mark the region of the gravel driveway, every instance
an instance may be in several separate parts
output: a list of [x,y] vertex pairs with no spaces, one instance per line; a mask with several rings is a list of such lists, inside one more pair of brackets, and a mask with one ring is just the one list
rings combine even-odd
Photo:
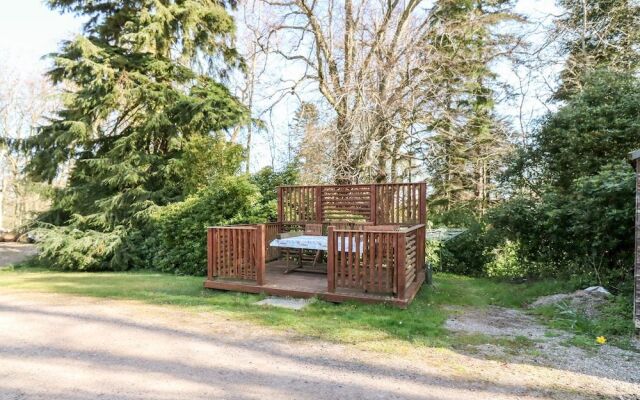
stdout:
[[0,268],[6,267],[6,266],[24,261],[24,260],[37,254],[36,246],[31,244],[26,244],[11,242],[0,242]]
[[376,353],[266,329],[211,313],[198,313],[170,307],[155,306],[131,302],[2,290],[0,294],[0,399],[209,399],[542,399],[546,398],[579,399],[597,396],[632,399],[632,393],[640,393],[638,384],[534,365],[485,360],[443,349],[421,348],[410,354],[399,355]]

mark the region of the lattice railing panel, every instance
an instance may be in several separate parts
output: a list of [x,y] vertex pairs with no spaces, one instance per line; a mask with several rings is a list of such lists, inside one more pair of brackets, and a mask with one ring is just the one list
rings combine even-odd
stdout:
[[409,228],[400,228],[391,231],[385,230],[376,231],[375,225],[364,231],[345,230],[330,228],[328,243],[328,281],[329,292],[337,288],[356,289],[364,292],[393,294],[400,298],[404,298],[408,288],[417,281],[419,274],[424,273],[425,239],[425,225],[420,224]]
[[335,287],[342,288],[359,289],[364,292],[393,294],[396,290],[396,283],[395,276],[397,257],[397,242],[398,232],[347,231],[335,230],[330,238],[328,257],[334,257],[331,261],[334,283]]
[[318,199],[317,192],[318,187],[314,186],[292,186],[290,187],[280,187],[280,194],[279,213],[281,216],[281,221],[292,222],[309,222],[318,220],[318,212],[317,203]]
[[421,220],[421,208],[425,203],[421,199],[421,191],[424,188],[419,184],[381,184],[375,186],[376,196],[376,225],[393,224],[411,225],[425,222]]
[[363,186],[357,185],[351,186],[327,186],[321,187],[321,213],[322,221],[370,221],[372,217],[371,210],[371,188],[368,184]]
[[244,280],[252,280],[262,284],[264,270],[266,246],[264,225],[237,225],[239,226],[216,227],[208,228],[208,279],[219,278],[224,278]]
[[281,223],[292,224],[346,222],[365,222],[377,225],[412,225],[426,222],[426,183],[402,183],[396,184],[302,186],[284,186],[279,188],[278,219]]

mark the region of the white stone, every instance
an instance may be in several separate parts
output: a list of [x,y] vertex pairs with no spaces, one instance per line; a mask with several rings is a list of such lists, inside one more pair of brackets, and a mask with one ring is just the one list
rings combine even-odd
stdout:
[[284,297],[274,297],[272,296],[257,302],[255,304],[263,306],[271,306],[283,308],[296,310],[300,310],[306,307],[313,300],[307,299],[299,299]]
[[597,294],[607,296],[611,295],[611,293],[603,287],[601,286],[594,286],[584,289],[584,291],[593,294]]

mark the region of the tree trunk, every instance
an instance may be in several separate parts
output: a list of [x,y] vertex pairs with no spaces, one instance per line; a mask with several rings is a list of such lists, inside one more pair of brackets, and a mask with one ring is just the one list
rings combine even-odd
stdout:
[[351,128],[346,115],[346,109],[338,111],[336,126],[337,133],[336,142],[336,149],[334,161],[335,184],[349,184],[353,183],[354,177],[350,165],[351,158],[349,149],[351,141]]

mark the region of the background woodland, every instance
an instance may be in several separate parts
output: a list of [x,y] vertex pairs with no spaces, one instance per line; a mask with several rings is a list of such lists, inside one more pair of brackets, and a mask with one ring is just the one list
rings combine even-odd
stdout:
[[[332,0],[175,1],[167,0],[98,1],[48,0],[50,8],[74,14],[86,21],[82,34],[63,43],[51,57],[48,75],[36,81],[12,80],[10,70],[0,78],[0,156],[5,167],[1,173],[0,222],[3,228],[31,231],[39,238],[43,255],[54,268],[89,271],[146,268],[181,274],[205,273],[204,228],[209,225],[273,220],[277,184],[428,181],[430,227],[465,227],[467,232],[446,243],[429,243],[430,261],[436,270],[509,279],[559,277],[609,285],[615,292],[631,289],[635,176],[625,157],[640,146],[640,90],[637,67],[640,56],[640,6],[632,0],[557,0],[559,12],[536,20],[517,12],[517,1],[499,0],[374,1]],[[296,109],[291,115],[281,115],[283,102]]]

